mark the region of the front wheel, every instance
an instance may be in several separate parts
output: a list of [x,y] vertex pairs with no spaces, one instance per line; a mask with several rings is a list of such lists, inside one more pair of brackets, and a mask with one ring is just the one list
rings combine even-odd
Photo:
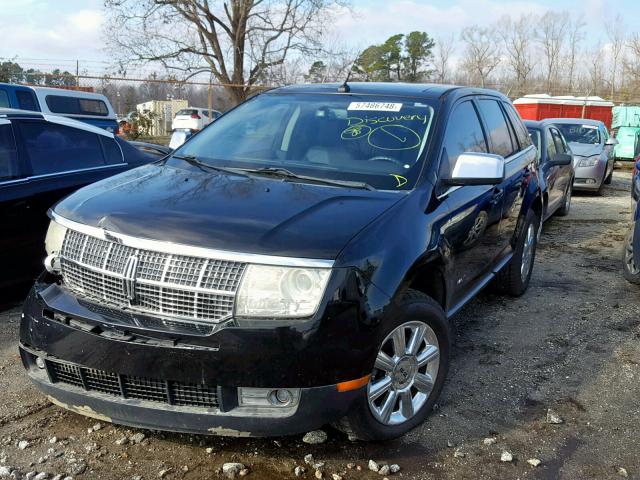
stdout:
[[540,220],[533,210],[529,210],[524,220],[522,228],[519,235],[513,256],[507,265],[498,273],[494,282],[497,289],[500,293],[505,293],[512,296],[520,296],[527,290],[532,272],[534,263],[538,237],[537,233]]
[[562,206],[557,210],[556,215],[559,216],[567,216],[570,210],[572,197],[572,185],[573,181],[571,181],[565,193]]
[[442,389],[449,365],[450,335],[449,325],[443,310],[433,299],[418,291],[409,289],[397,306],[393,321],[382,337],[368,385],[350,412],[337,426],[353,437],[367,441],[387,440],[401,436],[423,422],[431,410]]
[[634,257],[634,243],[633,239],[634,235],[634,228],[632,228],[626,237],[624,242],[623,253],[623,274],[625,279],[631,283],[636,284],[640,284],[640,268],[636,265]]

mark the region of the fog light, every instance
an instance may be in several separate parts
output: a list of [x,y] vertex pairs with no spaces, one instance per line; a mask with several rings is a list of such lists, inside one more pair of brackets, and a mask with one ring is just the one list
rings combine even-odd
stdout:
[[41,369],[45,369],[45,361],[40,357],[36,357],[35,364],[36,362],[37,367]]
[[258,407],[289,407],[297,404],[300,396],[300,389],[247,388],[242,387],[238,389],[238,398],[239,406],[243,407],[247,406]]
[[269,399],[272,404],[276,406],[285,406],[289,404],[292,399],[292,395],[290,391],[286,389],[279,389],[271,392]]

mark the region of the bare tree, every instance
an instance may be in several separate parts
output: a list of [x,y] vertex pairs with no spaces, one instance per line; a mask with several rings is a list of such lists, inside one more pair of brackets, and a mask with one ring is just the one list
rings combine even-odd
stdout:
[[436,38],[435,43],[434,58],[433,60],[435,68],[435,78],[438,83],[446,83],[449,78],[450,59],[455,49],[455,38],[453,34],[448,37],[442,37]]
[[610,80],[611,84],[610,89],[610,98],[613,102],[615,91],[617,75],[620,63],[620,59],[626,42],[626,37],[624,20],[620,14],[616,14],[616,16],[607,20],[605,24],[606,33],[609,40],[610,58],[609,66],[610,70]]
[[539,42],[544,56],[545,66],[545,80],[547,92],[551,93],[554,85],[557,81],[561,59],[561,55],[567,32],[567,26],[570,18],[568,12],[560,12],[548,11],[539,19],[536,30],[536,36]]
[[503,17],[499,21],[497,30],[502,40],[508,65],[515,77],[515,82],[519,91],[523,91],[526,87],[527,81],[534,67],[534,62],[532,54],[531,42],[534,32],[533,22],[530,16],[523,15],[515,21],[508,16]]
[[186,76],[206,71],[211,72],[217,81],[224,84],[236,102],[243,101],[255,86],[263,82],[268,72],[281,66],[292,53],[314,54],[321,50],[320,40],[334,5],[345,0],[104,0],[109,19],[105,33],[116,40],[125,62],[158,62],[168,69],[182,72]]
[[587,69],[589,83],[588,90],[589,95],[597,94],[604,81],[604,70],[603,51],[601,43],[599,41],[596,46],[588,52],[585,60]]
[[463,61],[463,66],[471,78],[475,81],[479,80],[482,87],[486,87],[486,80],[493,71],[499,64],[501,60],[500,47],[500,41],[494,29],[475,26],[470,26],[463,29],[461,33],[461,40],[465,45]]
[[624,60],[625,71],[634,83],[636,87],[640,86],[640,34],[636,32],[637,33],[632,34],[627,43],[630,57]]
[[567,64],[567,79],[569,91],[572,91],[574,87],[574,78],[576,74],[576,69],[580,52],[580,45],[584,37],[584,28],[586,24],[582,15],[581,15],[571,20],[568,26],[568,48],[566,66]]

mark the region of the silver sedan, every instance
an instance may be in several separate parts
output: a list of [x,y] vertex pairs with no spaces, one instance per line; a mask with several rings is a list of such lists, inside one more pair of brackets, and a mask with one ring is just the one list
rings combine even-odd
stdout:
[[575,178],[573,188],[577,190],[584,190],[600,192],[604,184],[610,183],[614,166],[613,146],[618,143],[616,139],[610,136],[603,122],[589,119],[579,119],[563,118],[551,120],[561,131],[571,149],[574,159]]

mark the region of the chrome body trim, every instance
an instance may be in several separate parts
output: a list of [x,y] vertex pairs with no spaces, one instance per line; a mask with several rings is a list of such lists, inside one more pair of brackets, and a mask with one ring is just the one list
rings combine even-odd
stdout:
[[108,231],[104,229],[83,224],[67,219],[50,210],[49,215],[52,220],[65,227],[100,239],[114,241],[130,247],[170,254],[184,255],[214,259],[241,262],[253,264],[310,268],[323,268],[328,269],[333,267],[334,259],[318,259],[287,257],[219,250],[157,240],[139,238],[124,234]]

